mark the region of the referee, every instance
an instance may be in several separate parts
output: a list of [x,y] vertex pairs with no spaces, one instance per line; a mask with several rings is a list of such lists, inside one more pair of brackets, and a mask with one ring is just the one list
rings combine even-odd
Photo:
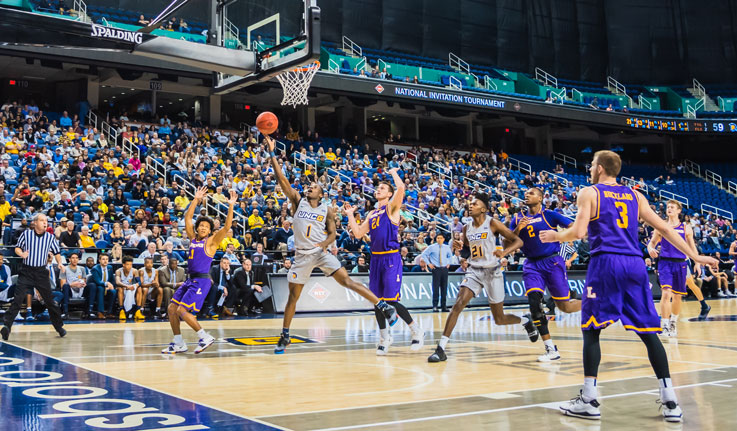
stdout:
[[33,226],[23,232],[19,238],[15,248],[15,253],[23,259],[15,288],[14,299],[9,310],[4,316],[4,325],[0,330],[0,334],[4,342],[8,340],[12,325],[28,293],[32,293],[34,288],[38,291],[48,309],[52,324],[61,338],[66,335],[59,307],[54,301],[50,284],[49,271],[47,267],[48,256],[51,251],[55,258],[61,274],[65,271],[61,259],[58,241],[54,235],[46,231],[48,222],[45,214],[37,213],[33,218]]

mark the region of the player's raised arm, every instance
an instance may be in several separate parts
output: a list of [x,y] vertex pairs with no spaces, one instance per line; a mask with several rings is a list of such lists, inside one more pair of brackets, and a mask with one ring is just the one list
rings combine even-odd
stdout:
[[718,265],[718,261],[714,258],[700,255],[688,243],[665,221],[658,216],[650,207],[646,198],[638,192],[634,191],[638,196],[638,203],[639,217],[646,223],[650,225],[654,228],[669,242],[679,250],[685,254],[697,264],[708,265]]
[[539,236],[542,242],[568,242],[584,238],[587,234],[589,222],[592,216],[592,211],[595,211],[597,192],[591,187],[586,187],[580,191],[577,200],[578,212],[575,220],[570,227],[561,231],[549,230],[541,231]]
[[213,252],[209,254],[214,254],[221,241],[226,238],[227,234],[230,229],[232,225],[234,208],[238,196],[235,190],[230,190],[230,197],[228,201],[229,207],[225,223],[212,237],[208,242],[208,248]]
[[359,225],[355,218],[355,214],[356,207],[351,206],[350,204],[346,203],[343,208],[343,213],[347,216],[348,220],[348,226],[355,238],[362,238],[369,232],[368,217]]
[[270,157],[270,161],[277,179],[278,183],[286,197],[290,200],[295,209],[299,202],[300,196],[298,192],[293,188],[284,174],[275,153],[275,141],[271,136],[264,135],[264,139],[266,142]]
[[398,173],[399,169],[397,168],[392,168],[387,172],[391,175],[394,182],[394,193],[388,205],[390,213],[396,213],[401,207],[403,203],[406,188],[403,180],[399,177]]
[[523,246],[523,241],[506,226],[500,221],[496,219],[491,219],[490,226],[493,232],[500,234],[505,239],[506,247],[502,250],[495,250],[494,254],[498,257],[501,258],[514,252]]
[[192,221],[193,220],[195,208],[202,202],[207,193],[207,187],[201,187],[196,190],[195,195],[193,199],[190,203],[184,216],[185,218],[185,229],[186,233],[190,240],[196,239],[196,233],[194,229],[194,225]]

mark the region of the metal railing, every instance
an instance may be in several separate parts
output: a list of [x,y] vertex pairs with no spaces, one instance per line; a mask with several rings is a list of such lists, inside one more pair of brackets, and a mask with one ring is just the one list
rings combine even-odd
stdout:
[[704,98],[706,97],[706,93],[705,88],[698,80],[694,78],[692,81],[693,88],[696,95],[701,97]]
[[328,64],[328,70],[331,72],[335,73],[339,73],[340,71],[340,66],[335,60],[331,59],[329,59]]
[[638,97],[638,102],[640,109],[643,109],[652,110],[652,105],[647,99],[643,98],[643,97],[641,93]]
[[696,118],[696,115],[699,110],[704,108],[706,102],[705,98],[700,98],[702,99],[698,99],[696,103],[692,106],[691,105],[687,105],[687,111],[686,115],[692,118]]
[[132,156],[135,153],[139,158],[140,160],[140,148],[128,139],[124,137],[122,144],[123,153],[124,152],[126,152]]
[[98,126],[98,116],[91,110],[89,110],[87,116],[87,121],[93,128],[97,128]]
[[230,33],[231,38],[235,39],[236,40],[239,45],[240,43],[239,34],[239,30],[237,26],[232,23],[227,17],[226,18],[225,16],[223,25],[225,33]]
[[167,168],[165,164],[150,156],[147,156],[146,161],[146,169],[148,172],[152,172],[164,179],[164,187],[166,187],[167,179]]
[[531,165],[527,163],[511,157],[507,157],[509,158],[507,160],[510,165],[511,168],[515,168],[521,172],[528,174],[532,173]]
[[535,67],[535,75],[537,80],[544,83],[544,85],[550,86],[551,85],[558,89],[558,81],[556,77],[550,74],[538,67]]
[[368,62],[366,57],[362,57],[362,58],[356,65],[356,69],[357,71],[366,70]]
[[672,199],[677,201],[683,204],[687,207],[690,207],[688,198],[685,197],[681,195],[676,194],[666,190],[660,189],[659,192],[659,196],[661,200],[664,199]]
[[363,57],[362,52],[362,48],[346,36],[342,36],[342,48],[344,52],[348,53],[353,56],[359,57]]
[[577,93],[579,98],[578,101],[583,103],[584,97],[583,93],[578,90],[574,88],[572,88],[572,99],[575,100],[576,100],[576,95]]
[[700,206],[701,211],[712,214],[722,217],[727,218],[730,220],[734,220],[733,213],[727,210],[707,204],[702,203]]
[[708,182],[712,183],[720,188],[723,188],[723,184],[721,175],[718,174],[713,171],[707,169],[706,171],[705,169],[705,178]]
[[74,0],[73,5],[73,9],[77,15],[77,21],[87,22],[91,21],[87,15],[87,7],[85,2],[81,0]]
[[449,83],[448,87],[460,90],[464,89],[463,88],[463,83],[458,79],[451,75],[449,77]]
[[645,193],[649,193],[650,189],[650,188],[647,184],[643,182],[642,184],[633,177],[628,177],[622,176],[621,179],[623,183],[631,188],[638,187],[638,189],[644,191]]
[[451,187],[453,183],[453,175],[452,170],[448,169],[444,166],[438,163],[432,161],[427,163],[428,169],[432,172],[436,174],[440,177],[442,181],[448,180]]
[[[109,143],[113,146],[117,144],[118,134],[118,130],[103,120],[100,125],[100,130],[99,128],[100,133],[104,134]],[[140,155],[140,151],[138,151],[139,157]]]
[[724,112],[725,110],[725,103],[724,99],[720,96],[718,96],[717,99],[718,105],[720,109],[720,111]]
[[464,73],[470,73],[470,64],[465,61],[453,53],[449,51],[449,66],[450,66]]
[[559,153],[554,153],[553,155],[553,159],[560,162],[564,165],[568,165],[577,168],[577,160],[574,158],[565,154]]
[[[190,198],[193,199],[195,195],[196,186],[183,177],[175,173],[171,181],[176,181]],[[213,213],[224,219],[227,217],[227,211],[224,211],[219,208],[217,203],[213,203],[207,196],[202,204],[206,207],[205,208],[208,215],[213,214]],[[234,211],[233,217],[236,224],[240,223],[244,234],[248,229],[248,217],[238,212]]]
[[481,183],[481,182],[468,177],[463,177],[460,179],[464,182],[467,182],[475,186],[479,186],[483,190],[484,188],[489,196],[500,195],[502,198],[519,199],[518,197],[510,194],[503,191],[500,191],[493,187],[487,184]]
[[554,178],[560,182],[563,183],[564,186],[568,186],[570,182],[567,178],[564,177],[546,170],[542,170],[541,172],[540,170],[540,174],[544,174],[550,177]]
[[616,94],[618,93],[623,95],[627,95],[626,87],[614,78],[608,75],[607,80],[607,86]]
[[317,162],[318,161],[309,157],[304,157],[299,153],[294,152],[293,155],[293,164],[296,166],[302,165],[305,169],[309,167],[314,171],[314,174],[316,177],[318,168]]
[[443,231],[447,233],[451,233],[449,226],[450,221],[446,221],[438,218],[434,215],[411,204],[405,203],[402,204],[417,216],[421,220],[431,222],[435,222],[438,229]]
[[727,184],[727,191],[732,194],[735,195],[737,195],[737,183],[736,183],[732,181],[728,181]]
[[382,59],[378,59],[377,64],[379,68],[379,72],[383,72],[383,70],[387,68],[387,63],[383,60]]
[[551,89],[549,90],[551,95],[552,96],[556,96],[559,100],[560,105],[565,103],[563,102],[567,99],[566,94],[566,89],[567,88],[563,87],[559,89],[558,90],[558,91]]
[[689,172],[694,175],[701,177],[701,169],[700,165],[688,159],[684,159],[684,165]]

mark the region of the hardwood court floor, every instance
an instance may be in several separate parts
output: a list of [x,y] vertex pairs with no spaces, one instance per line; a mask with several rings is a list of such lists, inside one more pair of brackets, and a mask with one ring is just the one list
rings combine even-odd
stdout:
[[[393,330],[395,341],[387,357],[375,357],[376,325],[371,313],[295,318],[291,333],[305,340],[290,346],[285,355],[273,355],[273,344],[281,326],[281,318],[207,321],[202,325],[220,340],[202,355],[192,355],[196,334],[183,326],[184,339],[190,342],[189,353],[168,357],[158,353],[171,339],[168,323],[116,323],[67,325],[67,339],[56,338],[50,325],[15,325],[10,343],[116,378],[291,430],[343,429],[425,430],[434,429],[474,430],[485,429],[517,430],[538,427],[554,430],[642,429],[663,430],[681,429],[716,430],[737,429],[737,413],[733,407],[737,384],[737,299],[711,301],[710,321],[688,321],[698,314],[698,303],[686,302],[678,325],[679,341],[664,340],[674,383],[685,413],[684,425],[664,424],[656,403],[658,386],[647,359],[646,350],[637,337],[617,324],[602,333],[602,361],[599,378],[602,407],[602,423],[561,416],[556,405],[576,395],[582,382],[580,316],[559,314],[549,327],[563,359],[549,365],[535,362],[543,347],[541,341],[531,344],[520,326],[495,327],[487,309],[471,309],[462,314],[448,348],[449,361],[432,365],[426,361],[441,333],[447,315],[440,313],[414,313],[427,333],[426,344],[418,353],[408,350],[409,330],[400,321]],[[523,309],[510,310],[521,315]]]

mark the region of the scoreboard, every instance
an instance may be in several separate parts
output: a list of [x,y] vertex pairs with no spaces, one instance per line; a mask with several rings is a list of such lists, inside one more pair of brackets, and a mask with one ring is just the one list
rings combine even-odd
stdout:
[[724,121],[714,120],[682,120],[664,119],[662,120],[650,118],[636,117],[627,117],[625,125],[631,128],[657,131],[707,133],[715,134],[728,133],[737,133],[737,120],[728,120]]

